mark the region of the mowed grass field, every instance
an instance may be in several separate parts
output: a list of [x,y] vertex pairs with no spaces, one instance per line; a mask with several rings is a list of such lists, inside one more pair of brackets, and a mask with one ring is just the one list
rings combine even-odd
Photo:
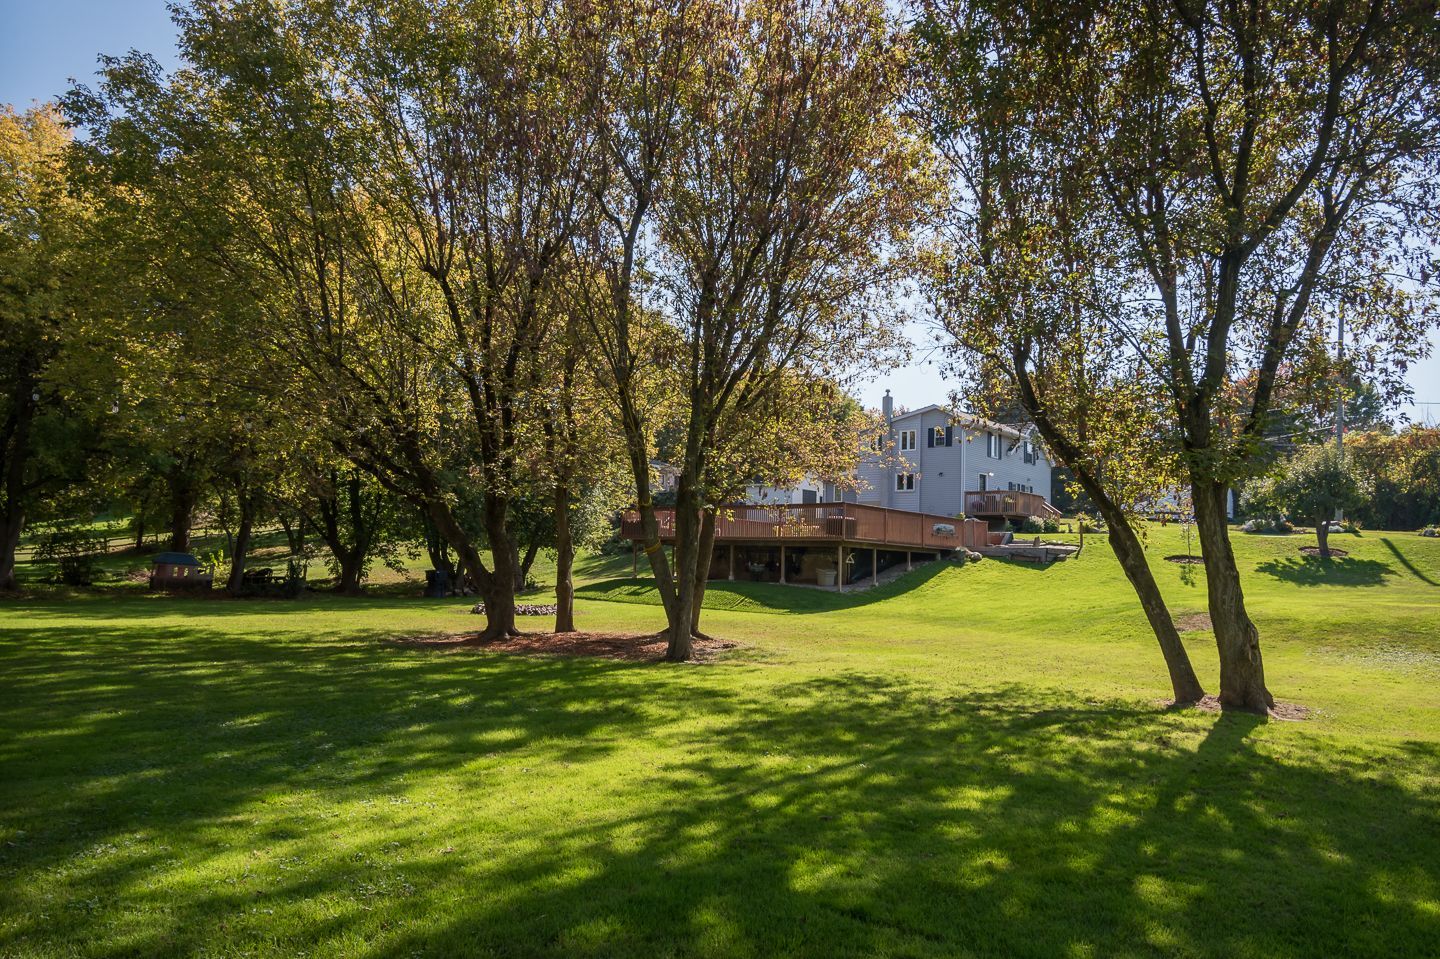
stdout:
[[[709,664],[669,665],[425,648],[393,640],[477,628],[463,601],[312,596],[295,602],[160,598],[129,591],[46,593],[0,602],[0,956],[1145,956],[1440,956],[1440,540],[1372,531],[1333,539],[1351,555],[1328,566],[1298,553],[1313,536],[1235,536],[1275,695],[1313,710],[1303,723],[1162,708],[1168,689],[1159,653],[1102,537],[1090,537],[1081,558],[1046,569],[998,563],[925,567],[886,587],[844,597],[776,586],[715,584],[705,629],[740,645]],[[655,631],[663,621],[649,586],[628,576],[629,559],[588,563],[577,612],[583,629]],[[1213,639],[1203,626],[1204,574],[1160,559],[1185,549],[1174,527],[1149,531],[1153,560],[1204,681],[1216,685]]]

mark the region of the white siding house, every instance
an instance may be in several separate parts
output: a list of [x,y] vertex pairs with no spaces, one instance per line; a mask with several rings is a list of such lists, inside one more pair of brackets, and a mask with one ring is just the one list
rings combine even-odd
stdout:
[[[887,390],[882,409],[888,428],[881,440],[890,450],[889,455],[873,455],[859,466],[860,492],[844,494],[843,499],[891,508],[952,516],[965,511],[964,493],[976,491],[1012,491],[1034,493],[1050,501],[1053,464],[1028,431],[967,415],[957,416],[936,404],[896,414],[892,398]],[[833,488],[828,499],[838,499]]]
[[756,505],[809,504],[827,502],[826,485],[813,475],[807,475],[795,486],[787,488],[758,484],[754,484],[746,487],[745,502]]

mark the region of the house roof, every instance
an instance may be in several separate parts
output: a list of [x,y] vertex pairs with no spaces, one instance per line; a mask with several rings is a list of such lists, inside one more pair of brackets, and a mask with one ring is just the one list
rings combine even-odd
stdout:
[[157,565],[190,566],[198,567],[202,565],[198,559],[191,554],[179,552],[162,552],[152,557],[152,563]]
[[948,416],[951,422],[995,432],[1017,440],[1025,438],[1025,432],[1012,426],[992,421],[970,414],[954,414],[947,408],[934,403],[926,406],[894,415],[893,423],[929,412],[939,412]]

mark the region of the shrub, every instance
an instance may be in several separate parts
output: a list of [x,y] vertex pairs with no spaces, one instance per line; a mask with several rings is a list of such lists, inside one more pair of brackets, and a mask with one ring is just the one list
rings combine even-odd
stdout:
[[92,583],[98,571],[98,560],[107,551],[108,543],[106,538],[90,531],[74,527],[59,527],[41,536],[35,551],[35,559],[57,563],[57,579],[66,585],[85,586]]
[[1038,516],[1027,516],[1022,523],[1022,532],[1029,534],[1038,534],[1044,532],[1044,520]]
[[1256,516],[1245,522],[1241,527],[1242,531],[1249,533],[1262,533],[1279,534],[1293,532],[1293,526],[1284,516],[1272,513]]
[[1058,521],[1051,517],[1045,517],[1042,521],[1041,533],[1051,534],[1060,532],[1060,527]]
[[1419,535],[1423,537],[1440,538],[1440,526],[1431,525],[1424,528],[1419,531]]

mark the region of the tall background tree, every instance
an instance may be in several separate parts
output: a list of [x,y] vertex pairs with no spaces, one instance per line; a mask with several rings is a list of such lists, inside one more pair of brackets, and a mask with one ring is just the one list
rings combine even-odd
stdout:
[[70,185],[66,160],[71,137],[59,110],[47,104],[21,113],[7,105],[0,108],[0,589],[14,589],[16,552],[27,518],[82,478],[86,461],[96,449],[93,411],[82,387],[61,372],[75,349],[75,317],[84,311],[86,207]]
[[1264,477],[1247,489],[1247,501],[1261,509],[1286,515],[1314,526],[1321,560],[1331,560],[1329,541],[1330,524],[1343,511],[1352,510],[1366,501],[1373,490],[1372,482],[1355,461],[1330,444],[1314,444],[1301,447]]

